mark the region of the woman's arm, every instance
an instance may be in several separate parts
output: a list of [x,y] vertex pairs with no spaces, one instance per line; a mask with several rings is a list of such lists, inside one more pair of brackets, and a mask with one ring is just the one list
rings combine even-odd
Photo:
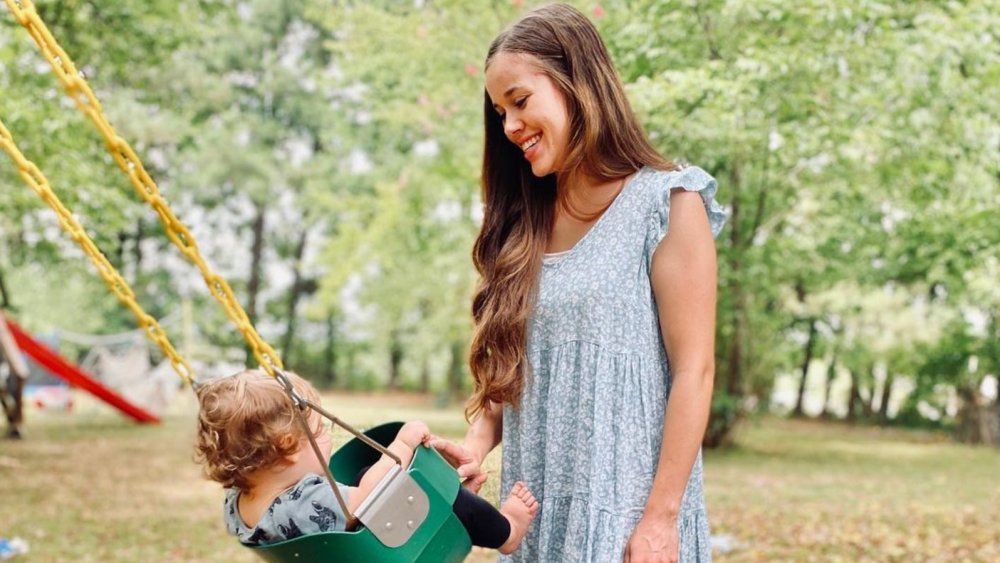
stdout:
[[502,441],[502,421],[503,413],[502,406],[491,402],[473,422],[468,430],[464,441],[464,445],[480,464],[491,451]]
[[654,254],[651,271],[652,285],[657,305],[663,339],[672,372],[672,386],[664,423],[661,452],[643,517],[637,526],[626,552],[626,561],[676,561],[678,556],[677,519],[683,495],[706,428],[714,382],[714,344],[717,276],[715,246],[701,196],[695,192],[673,191],[670,198],[669,231]]
[[486,456],[499,444],[502,438],[502,406],[491,402],[472,423],[468,430],[464,441],[461,445],[447,440],[439,439],[431,441],[431,446],[436,448],[447,461],[456,468],[459,477],[463,482],[463,486],[473,492],[477,492],[486,480],[488,475],[480,468]]

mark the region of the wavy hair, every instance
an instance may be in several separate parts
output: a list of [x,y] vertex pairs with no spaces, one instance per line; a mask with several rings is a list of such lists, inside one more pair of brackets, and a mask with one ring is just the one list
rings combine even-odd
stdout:
[[488,51],[485,68],[500,54],[523,54],[553,81],[566,100],[570,128],[567,154],[560,172],[535,178],[519,147],[506,138],[503,124],[487,91],[484,102],[485,140],[481,180],[484,220],[473,249],[473,262],[480,276],[472,301],[474,328],[469,359],[475,389],[466,407],[466,416],[471,420],[492,403],[519,404],[527,367],[526,350],[529,317],[533,308],[542,255],[555,219],[556,205],[568,210],[566,184],[579,174],[601,182],[621,179],[648,165],[669,171],[678,168],[655,151],[633,112],[611,58],[596,28],[581,12],[566,4],[554,4],[531,11],[496,37]]
[[[195,460],[202,464],[205,476],[228,488],[234,487],[246,492],[250,487],[249,476],[259,470],[273,467],[301,448],[303,441],[309,439],[296,421],[292,404],[281,385],[272,377],[260,370],[247,370],[228,377],[212,379],[198,385],[196,391],[199,402]],[[318,394],[311,384],[294,373],[286,372],[294,388],[303,396],[318,403]]]

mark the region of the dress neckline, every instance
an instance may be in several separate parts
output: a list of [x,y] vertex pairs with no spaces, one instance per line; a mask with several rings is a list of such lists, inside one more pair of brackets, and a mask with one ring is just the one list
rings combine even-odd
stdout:
[[619,206],[623,197],[637,178],[645,172],[648,167],[644,166],[631,175],[625,182],[619,192],[611,203],[589,229],[584,234],[571,248],[557,252],[543,254],[543,267],[557,267],[569,261],[580,249],[584,247],[587,240],[591,238],[593,233],[599,229],[609,215]]

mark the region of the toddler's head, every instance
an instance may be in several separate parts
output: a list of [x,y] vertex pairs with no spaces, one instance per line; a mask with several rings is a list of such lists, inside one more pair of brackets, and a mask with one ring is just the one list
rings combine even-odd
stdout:
[[[250,487],[249,477],[257,471],[274,467],[299,450],[308,438],[295,417],[292,405],[285,391],[277,380],[260,370],[247,370],[228,377],[213,379],[199,385],[196,392],[200,403],[195,458],[203,464],[206,476],[226,487],[235,487],[246,492]],[[311,384],[294,373],[285,372],[296,391],[303,397],[319,403],[318,393]],[[306,415],[310,421],[316,418]]]

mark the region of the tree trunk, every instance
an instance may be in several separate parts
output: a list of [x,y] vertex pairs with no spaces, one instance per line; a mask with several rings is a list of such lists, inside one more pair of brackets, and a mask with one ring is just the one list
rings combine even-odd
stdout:
[[[257,301],[261,283],[261,267],[264,244],[265,218],[265,207],[261,204],[255,204],[256,214],[252,228],[251,262],[247,289],[248,297],[246,313],[251,324],[256,326],[257,314]],[[253,357],[253,352],[247,344],[247,362],[249,363]]]
[[291,362],[292,345],[297,324],[297,305],[301,297],[303,288],[301,263],[307,241],[308,229],[303,229],[294,250],[293,261],[293,281],[289,290],[287,312],[287,321],[281,349],[281,356],[287,363]]
[[875,378],[875,371],[876,365],[873,361],[868,370],[869,376],[869,380],[872,384],[870,389],[863,389],[868,391],[866,400],[862,394],[860,394],[861,388],[859,384],[859,395],[862,399],[861,403],[863,415],[866,419],[871,419],[873,415],[874,400],[875,394],[874,384]]
[[7,310],[13,310],[14,308],[11,300],[10,295],[6,286],[5,279],[3,272],[0,269],[0,300],[2,300],[2,303],[0,303],[0,308]]
[[889,421],[888,407],[894,382],[894,375],[887,368],[886,377],[882,390],[879,407],[878,416],[880,424],[885,424]]
[[743,395],[743,367],[744,363],[743,356],[743,346],[745,327],[740,303],[743,299],[742,288],[739,281],[734,281],[731,287],[734,301],[734,309],[732,318],[733,330],[727,356],[726,381],[724,389],[730,396],[739,397]]
[[[8,422],[8,430],[6,436],[9,439],[22,439],[21,427],[23,422],[23,391],[25,380],[11,370],[6,379],[6,388],[0,385],[0,403],[2,403],[3,410]],[[0,364],[5,363],[6,360],[0,357]]]
[[419,389],[420,393],[429,393],[430,389],[430,357],[425,358],[421,369]]
[[23,420],[23,390],[29,374],[28,367],[21,352],[8,329],[7,322],[2,312],[0,312],[0,364],[6,364],[7,370],[6,380],[0,380],[0,401],[8,422],[7,438],[18,439],[22,438],[21,427]]
[[[729,289],[732,295],[733,305],[731,320],[733,327],[732,334],[727,355],[726,380],[724,388],[729,395],[735,397],[742,397],[744,389],[744,369],[743,346],[745,338],[745,299],[741,276],[740,252],[736,251],[740,244],[739,213],[740,208],[738,198],[733,197],[729,222],[731,251],[729,255],[728,266],[730,270],[731,282]],[[738,180],[738,173],[734,171],[731,175]]]
[[403,348],[400,337],[399,329],[393,329],[390,336],[389,350],[390,358],[389,389],[396,390],[400,389],[401,369],[401,365],[403,357]]
[[347,388],[351,388],[355,385],[356,375],[356,358],[358,350],[354,345],[347,348],[347,365],[344,374],[344,383]]
[[261,283],[262,258],[264,247],[265,215],[264,205],[256,204],[256,215],[253,222],[252,231],[251,263],[247,288],[248,297],[247,314],[251,323],[256,324],[257,314],[257,301]]
[[805,349],[805,352],[801,370],[802,375],[795,407],[792,414],[797,417],[804,416],[804,399],[808,378],[808,370],[812,360],[817,331],[815,319],[809,319],[809,333]]
[[336,341],[336,328],[334,315],[331,313],[327,315],[326,321],[327,335],[326,344],[324,350],[324,368],[323,375],[328,387],[333,387],[337,384],[336,355],[336,351],[335,347]]
[[[113,255],[108,257],[113,263],[113,266],[121,272],[123,269],[124,264],[125,248],[130,238],[128,234],[125,230],[118,230],[117,237],[118,244]],[[135,281],[134,276],[128,276],[127,280],[131,285]]]
[[464,343],[460,340],[456,339],[451,342],[450,348],[451,354],[451,359],[448,372],[447,390],[452,398],[457,400],[461,398],[463,394],[462,386],[463,368],[465,358],[464,351]]
[[137,220],[136,227],[136,231],[133,252],[135,275],[137,279],[142,271],[141,266],[143,258],[142,245],[145,236],[144,223],[141,217]]
[[[419,391],[422,393],[429,393],[431,386],[431,371],[430,366],[431,356],[429,353],[424,356],[419,378]],[[426,323],[432,315],[432,307],[429,298],[421,298],[419,302],[419,308],[421,319]]]
[[995,404],[988,404],[979,392],[978,386],[968,385],[962,385],[957,390],[961,403],[958,415],[959,424],[956,430],[958,440],[966,443],[977,444],[1000,445],[1000,401],[996,401]]
[[862,401],[860,396],[858,376],[855,371],[849,369],[848,372],[851,382],[848,401],[846,418],[851,421],[858,419],[858,406]]
[[821,416],[826,417],[832,417],[831,406],[832,385],[836,377],[837,355],[837,349],[835,348],[832,355],[830,363],[827,370],[825,385],[825,390],[823,406],[821,412]]
[[724,254],[728,270],[726,291],[731,295],[731,309],[729,319],[732,329],[724,356],[725,365],[723,373],[717,372],[717,387],[720,391],[712,402],[710,417],[703,440],[703,446],[714,447],[724,443],[735,424],[742,416],[741,399],[747,393],[746,355],[748,340],[747,314],[748,306],[742,271],[743,248],[746,240],[752,240],[752,236],[748,239],[744,234],[741,221],[741,180],[740,171],[736,163],[730,163],[729,182],[731,198],[731,212],[728,224],[730,239],[730,249]]

